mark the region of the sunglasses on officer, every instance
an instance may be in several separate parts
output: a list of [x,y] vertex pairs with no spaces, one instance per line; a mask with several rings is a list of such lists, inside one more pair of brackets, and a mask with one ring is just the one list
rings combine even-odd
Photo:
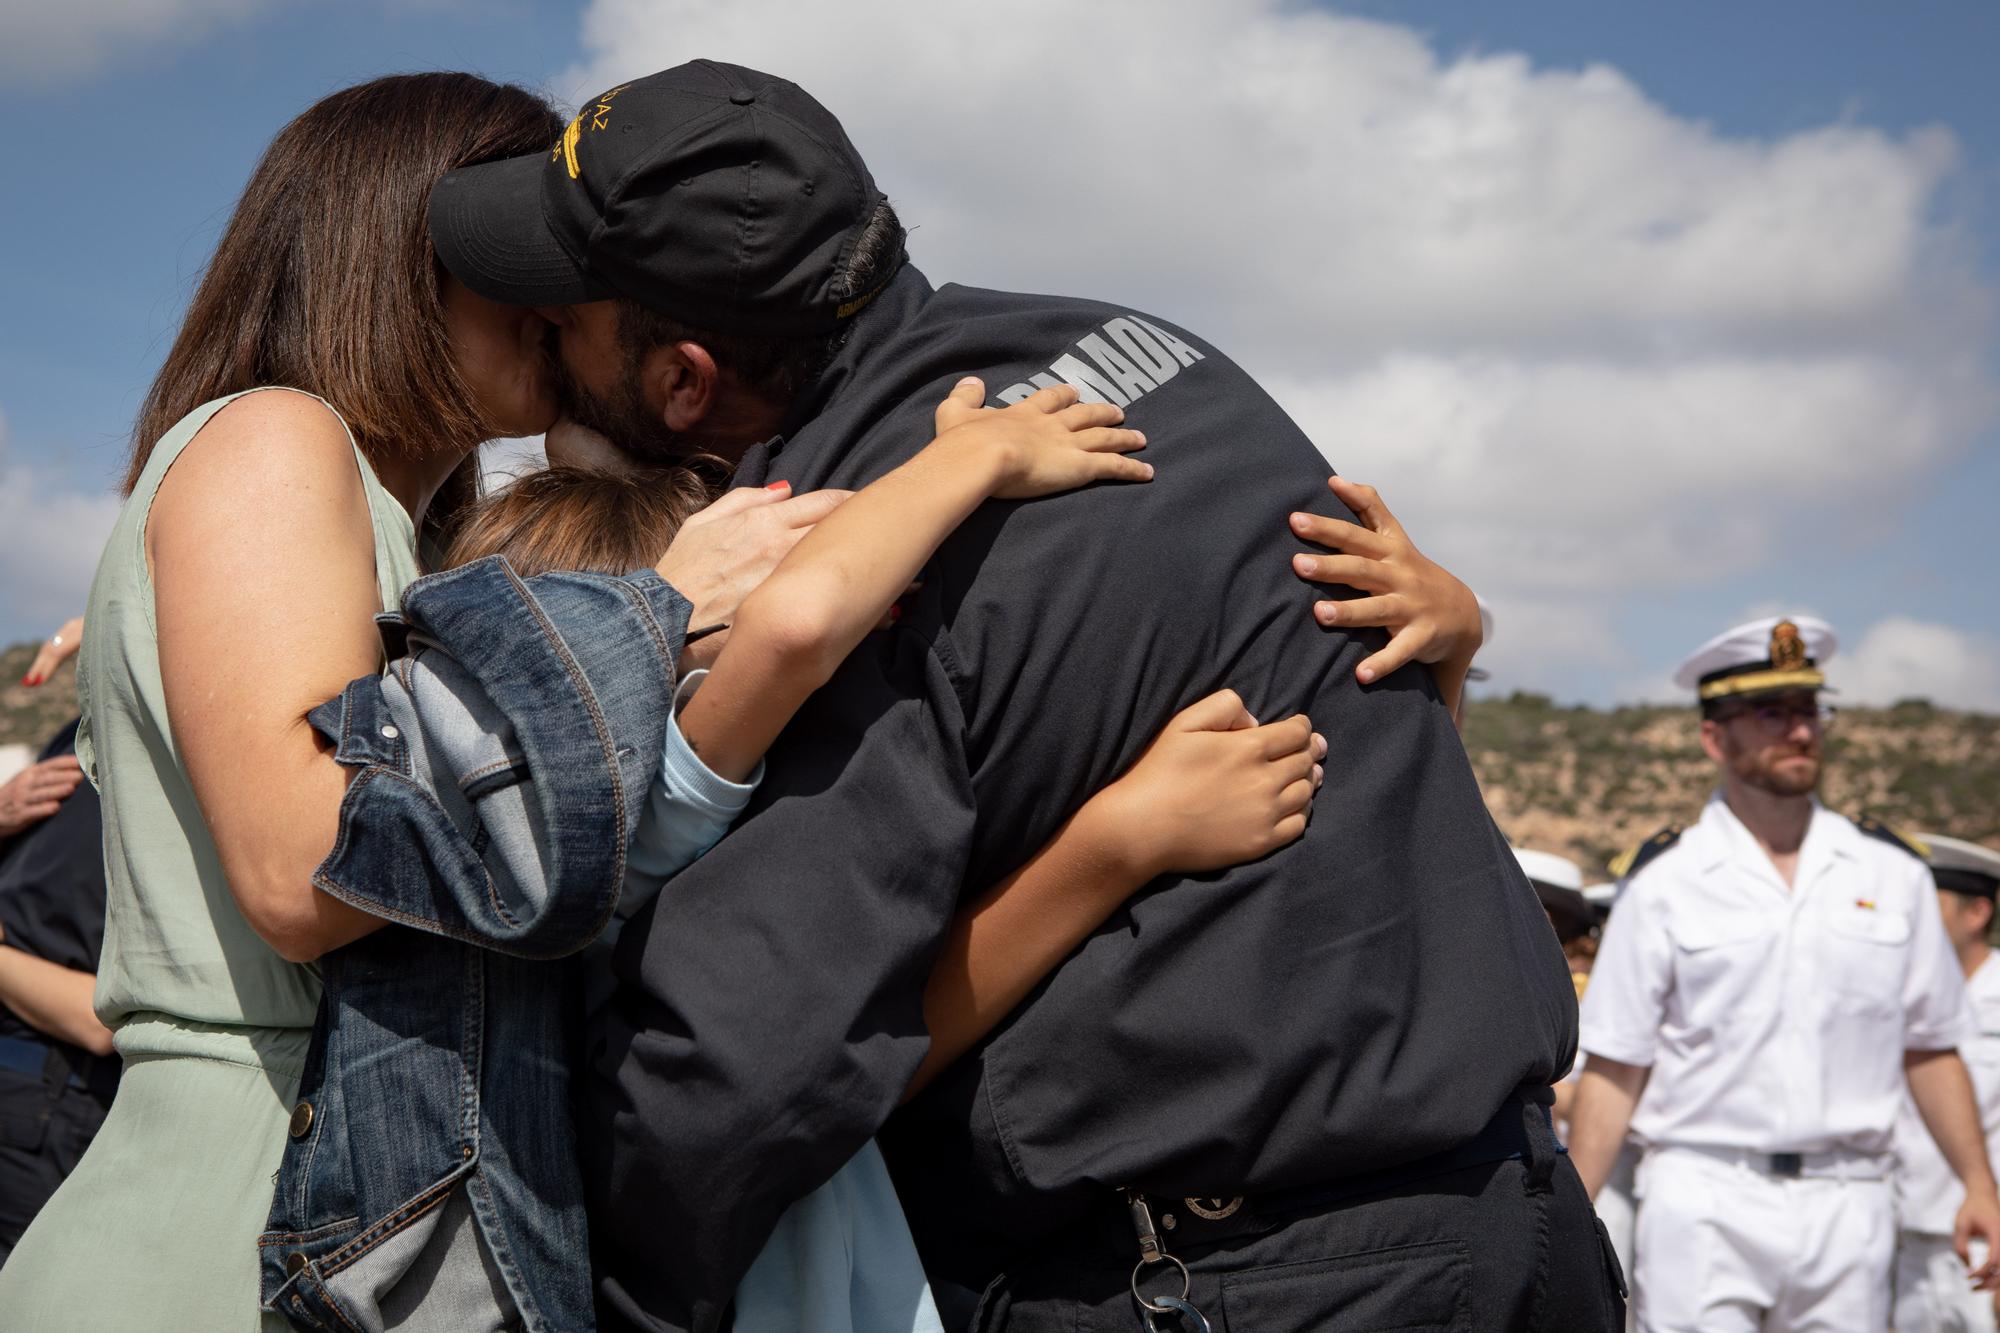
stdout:
[[1768,736],[1784,736],[1802,723],[1822,732],[1831,726],[1837,714],[1837,709],[1810,698],[1785,700],[1777,699],[1745,704],[1713,714],[1713,720],[1723,723],[1746,719]]

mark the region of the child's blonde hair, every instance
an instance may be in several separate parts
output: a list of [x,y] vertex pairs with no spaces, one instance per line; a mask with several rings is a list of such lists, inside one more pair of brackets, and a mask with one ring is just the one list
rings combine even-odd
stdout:
[[558,465],[523,477],[501,492],[474,505],[455,526],[440,564],[448,569],[491,555],[505,555],[524,577],[557,570],[586,571],[621,575],[656,564],[689,516],[709,502],[708,488],[687,468],[643,469],[618,473]]

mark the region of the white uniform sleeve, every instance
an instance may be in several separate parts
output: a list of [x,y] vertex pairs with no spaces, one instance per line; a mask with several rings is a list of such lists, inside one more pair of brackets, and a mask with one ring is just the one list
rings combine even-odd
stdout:
[[1579,1046],[1587,1054],[1644,1068],[1654,1064],[1656,1043],[1672,982],[1672,945],[1661,908],[1658,877],[1649,883],[1634,882],[1620,895],[1607,922],[1581,1006]]
[[1912,861],[1910,872],[1917,893],[1909,964],[1903,990],[1904,1050],[1933,1051],[1967,1046],[1977,1039],[1979,1027],[1965,988],[1962,971],[1945,929],[1931,873],[1922,863]]
[[732,783],[716,775],[696,754],[678,727],[678,715],[708,673],[704,669],[688,673],[677,690],[661,758],[628,853],[626,880],[618,911],[628,917],[656,895],[664,881],[712,849],[747,805],[764,775],[762,760],[745,783]]

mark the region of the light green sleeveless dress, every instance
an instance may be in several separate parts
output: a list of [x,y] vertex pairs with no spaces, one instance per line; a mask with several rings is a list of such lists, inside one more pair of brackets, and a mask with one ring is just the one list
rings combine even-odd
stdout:
[[[102,794],[108,907],[94,1006],[125,1062],[124,1078],[102,1129],[76,1169],[33,1223],[0,1273],[0,1330],[283,1330],[284,1320],[260,1315],[257,1235],[263,1229],[320,992],[315,970],[283,960],[252,932],[233,900],[170,732],[158,661],[152,585],[145,557],[145,525],[157,488],[183,448],[234,395],[196,408],[160,440],[111,533],[88,599],[78,683],[83,715],[78,754]],[[412,521],[355,449],[367,497],[382,605],[393,608],[417,570]]]

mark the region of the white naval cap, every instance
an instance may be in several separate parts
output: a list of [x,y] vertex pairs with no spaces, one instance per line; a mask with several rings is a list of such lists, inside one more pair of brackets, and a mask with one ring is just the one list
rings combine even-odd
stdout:
[[1614,881],[1606,881],[1585,886],[1582,890],[1583,896],[1600,915],[1606,915],[1611,911],[1618,892],[1618,883]]
[[1531,881],[1557,888],[1580,892],[1584,886],[1580,867],[1574,862],[1558,854],[1521,848],[1513,848],[1514,853],[1524,872]]
[[1910,837],[1928,860],[1938,887],[1970,895],[1994,898],[2000,891],[2000,852],[1976,843],[1944,835],[1914,832]]
[[1540,902],[1551,915],[1567,919],[1577,931],[1588,931],[1595,923],[1598,917],[1581,893],[1583,879],[1580,867],[1574,862],[1558,854],[1520,848],[1512,848],[1523,871],[1533,886]]
[[1687,658],[1674,673],[1676,685],[1695,692],[1702,702],[1724,697],[1793,689],[1824,689],[1823,665],[1834,656],[1838,641],[1830,625],[1814,616],[1769,616],[1736,627],[1708,641]]

